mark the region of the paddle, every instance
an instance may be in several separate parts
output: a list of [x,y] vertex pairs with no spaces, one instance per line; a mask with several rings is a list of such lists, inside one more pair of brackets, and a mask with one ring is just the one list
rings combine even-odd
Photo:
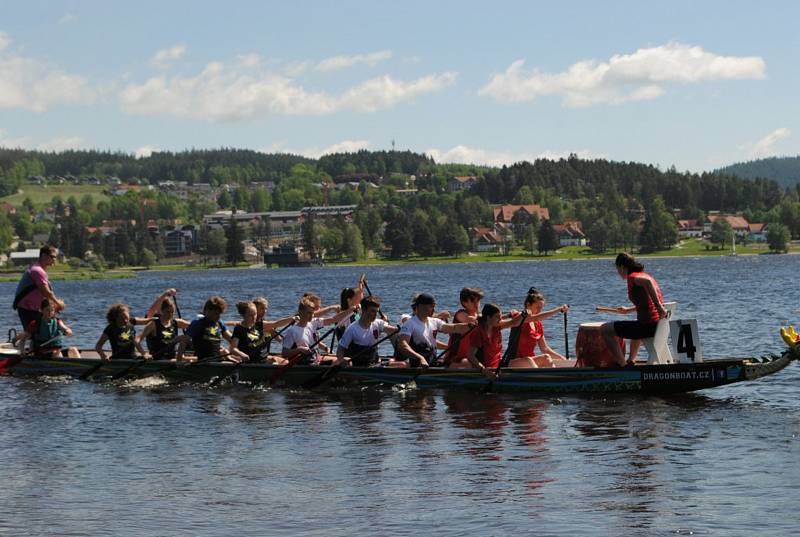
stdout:
[[[322,384],[336,375],[342,368],[342,364],[337,364],[332,366],[322,373],[317,378],[307,381],[303,386],[304,389],[312,389]],[[391,333],[381,338],[371,345],[362,349],[354,355],[350,357],[351,361],[359,357],[378,346],[383,342],[391,338],[395,333]]]
[[[228,355],[229,354],[226,350],[225,352],[213,355],[212,356],[197,360],[188,364],[186,367],[188,368],[197,365],[215,361]],[[172,361],[171,363],[157,370],[151,372],[141,377],[140,376],[140,380],[156,375],[162,372],[178,368],[180,363],[176,361]]]
[[569,361],[569,352],[568,329],[568,317],[567,310],[563,312],[564,327],[564,331],[565,353],[565,358]]
[[[367,292],[368,296],[372,296],[372,293],[369,287],[364,273],[363,272],[360,279],[362,283],[363,281],[364,288]],[[378,312],[382,320],[387,321],[389,320],[380,308]]]
[[77,377],[80,380],[86,380],[90,377],[104,365],[109,361],[107,360],[100,359],[100,361],[95,365],[91,367],[86,371]]
[[335,326],[315,340],[307,349],[296,349],[296,354],[289,358],[288,363],[284,365],[274,373],[270,380],[270,386],[274,385],[280,377],[281,377],[291,368],[304,357],[306,356],[308,352],[315,347],[331,333],[335,328]]
[[[214,387],[221,383],[222,381],[231,376],[245,363],[244,358],[234,365],[234,366],[231,370],[224,374],[216,378],[210,385],[210,387]],[[296,323],[293,321],[287,325],[283,328],[277,332],[270,339],[270,345],[273,338],[279,336],[288,329]]]

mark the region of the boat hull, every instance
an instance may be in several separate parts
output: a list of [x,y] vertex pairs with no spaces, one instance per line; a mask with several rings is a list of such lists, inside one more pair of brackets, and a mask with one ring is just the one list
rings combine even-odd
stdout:
[[140,362],[133,360],[118,360],[102,362],[97,358],[25,358],[6,353],[5,371],[15,376],[65,376],[80,377],[94,368],[89,379],[106,379],[124,373],[123,379],[128,380],[159,375],[171,382],[206,383],[229,376],[239,382],[258,384],[277,384],[290,386],[405,385],[413,383],[420,388],[461,388],[497,392],[566,393],[613,393],[618,392],[666,394],[701,390],[754,379],[775,373],[799,357],[796,352],[786,351],[782,355],[761,361],[749,359],[710,360],[700,363],[661,365],[644,365],[622,368],[567,367],[528,369],[502,369],[497,379],[492,382],[475,369],[356,367],[343,368],[320,384],[327,367],[296,366],[286,369],[281,366],[258,364],[244,364],[238,367],[228,362],[207,363],[178,367],[175,362],[163,361]]

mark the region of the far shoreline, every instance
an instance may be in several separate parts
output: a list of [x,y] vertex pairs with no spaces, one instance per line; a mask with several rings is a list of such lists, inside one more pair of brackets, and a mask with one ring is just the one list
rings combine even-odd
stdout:
[[[367,267],[417,265],[444,265],[458,263],[496,263],[519,262],[576,261],[611,260],[622,250],[600,254],[586,253],[586,247],[568,247],[549,255],[513,253],[508,255],[496,254],[469,254],[457,257],[447,257],[441,256],[422,258],[417,256],[397,259],[375,259],[356,261],[327,261],[319,268],[332,267]],[[134,278],[138,272],[165,272],[224,269],[247,270],[267,268],[263,263],[234,265],[227,264],[206,264],[154,265],[150,267],[129,267],[104,271],[73,270],[55,270],[50,272],[49,276],[52,281],[106,280]],[[732,257],[729,251],[698,248],[695,240],[694,248],[686,248],[680,246],[666,251],[641,254],[636,255],[643,259],[721,257]],[[735,257],[746,257],[768,255],[800,255],[800,248],[794,246],[790,251],[781,253],[745,247]],[[0,282],[17,282],[25,270],[21,267],[20,271],[11,271],[0,273]]]

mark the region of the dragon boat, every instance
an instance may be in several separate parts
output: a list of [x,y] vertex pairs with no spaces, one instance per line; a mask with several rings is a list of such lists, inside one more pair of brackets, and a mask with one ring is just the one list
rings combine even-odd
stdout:
[[[495,379],[486,378],[478,369],[367,367],[338,367],[294,366],[221,362],[201,362],[180,365],[173,361],[151,360],[101,360],[94,350],[81,351],[82,358],[55,358],[25,357],[7,343],[0,347],[0,373],[23,377],[60,376],[75,377],[85,380],[117,379],[126,381],[156,376],[163,377],[167,382],[213,384],[229,379],[236,382],[310,388],[338,386],[378,386],[415,385],[420,388],[462,388],[494,392],[565,393],[598,392],[608,393],[619,392],[650,394],[669,394],[707,389],[760,378],[776,373],[800,358],[800,337],[793,327],[781,328],[781,336],[788,346],[781,353],[758,358],[726,358],[703,360],[694,320],[664,321],[664,331],[659,327],[653,340],[644,340],[649,356],[647,361],[624,367],[606,367],[591,365],[593,356],[560,362],[554,368],[499,368]],[[666,346],[667,330],[671,332],[672,347]]]
[[800,358],[800,350],[794,344],[780,354],[762,358],[718,359],[694,363],[659,364],[603,368],[591,366],[574,367],[575,361],[564,362],[563,367],[523,369],[500,368],[496,380],[488,379],[475,369],[366,367],[349,367],[333,370],[329,367],[295,366],[291,367],[261,364],[235,364],[228,362],[201,363],[179,367],[174,361],[111,360],[105,362],[88,350],[83,358],[46,358],[24,357],[13,351],[0,350],[0,368],[11,375],[28,377],[49,376],[64,376],[99,380],[120,377],[126,381],[159,375],[169,382],[206,384],[230,377],[238,382],[257,384],[276,384],[293,387],[324,386],[415,385],[420,388],[464,388],[495,392],[566,393],[595,392],[636,392],[646,394],[666,394],[701,390],[759,378],[774,374]]

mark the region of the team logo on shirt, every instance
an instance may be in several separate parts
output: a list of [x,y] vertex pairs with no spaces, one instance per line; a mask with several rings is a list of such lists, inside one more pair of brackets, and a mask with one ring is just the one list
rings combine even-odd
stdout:
[[372,333],[374,338],[378,338],[379,334],[379,332],[376,327],[376,329],[373,329]]
[[206,339],[214,341],[217,341],[221,339],[221,335],[219,325],[214,326],[206,328]]

